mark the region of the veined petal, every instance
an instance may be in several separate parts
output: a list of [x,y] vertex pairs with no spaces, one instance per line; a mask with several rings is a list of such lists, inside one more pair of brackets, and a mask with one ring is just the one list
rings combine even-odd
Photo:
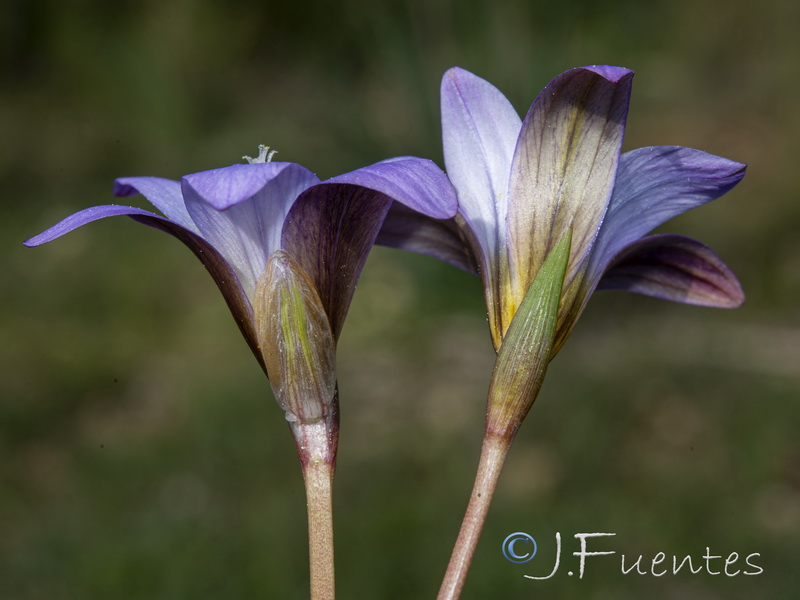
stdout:
[[523,123],[512,165],[508,214],[509,257],[510,266],[508,287],[510,291],[509,306],[503,308],[505,328],[545,258],[568,228],[573,230],[571,254],[565,282],[567,289],[583,267],[606,210],[613,187],[625,125],[631,88],[632,71],[616,67],[585,67],[567,71],[551,82],[533,103]]
[[398,201],[413,209],[435,218],[449,218],[454,216],[457,208],[455,192],[443,172],[429,160],[404,158],[375,164],[329,180],[308,189],[301,195],[287,216],[282,235],[282,245],[314,281],[329,318],[332,331],[337,340],[350,303],[358,277],[392,202]]
[[414,211],[401,204],[394,202],[391,207],[376,239],[377,244],[429,255],[437,258],[476,275],[478,271],[476,260],[470,248],[462,239],[454,219],[440,220],[431,218]]
[[204,238],[210,242],[234,268],[248,297],[252,298],[258,278],[264,272],[267,257],[280,247],[280,234],[287,212],[299,194],[319,180],[314,174],[296,163],[271,163],[241,164],[185,176],[182,181],[182,190],[188,212]]
[[719,197],[734,187],[744,177],[746,165],[694,149],[674,146],[639,148],[621,156],[616,182],[607,213],[593,249],[587,276],[588,282],[595,283],[615,255],[624,247],[675,216]]
[[[651,230],[681,213],[719,197],[736,185],[744,175],[746,165],[696,150],[673,146],[639,148],[621,155],[616,182],[608,210],[592,249],[585,277],[573,282],[568,294],[574,299],[562,312],[557,345],[563,343],[610,263],[626,246],[635,242]],[[735,294],[733,288],[726,287],[728,292]]]
[[329,319],[334,338],[338,339],[358,278],[380,227],[392,202],[391,198],[373,190],[349,184],[324,183],[312,187],[300,196],[288,214],[283,230],[282,241],[284,248],[313,280]]
[[720,308],[736,308],[744,302],[744,293],[736,277],[727,265],[708,247],[690,238],[668,234],[645,237],[629,245],[617,254],[600,281],[598,289],[608,289],[625,290],[683,303]]
[[190,216],[186,208],[181,190],[180,182],[163,178],[146,176],[147,177],[128,177],[115,179],[113,194],[119,197],[127,197],[138,193],[142,195],[170,220],[198,234],[200,233]]
[[458,193],[459,212],[472,231],[482,251],[481,262],[486,263],[484,271],[494,274],[499,265],[505,240],[505,222],[509,176],[514,151],[522,123],[518,114],[502,93],[491,84],[467,71],[456,67],[448,70],[444,75],[441,86],[441,101],[443,146],[446,170]]

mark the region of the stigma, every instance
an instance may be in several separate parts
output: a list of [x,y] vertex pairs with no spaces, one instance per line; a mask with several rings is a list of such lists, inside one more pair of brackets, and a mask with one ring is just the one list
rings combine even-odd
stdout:
[[257,147],[259,152],[256,158],[253,158],[249,156],[243,156],[242,158],[250,164],[261,164],[271,162],[272,158],[277,152],[277,150],[270,150],[270,147],[263,144],[261,144]]

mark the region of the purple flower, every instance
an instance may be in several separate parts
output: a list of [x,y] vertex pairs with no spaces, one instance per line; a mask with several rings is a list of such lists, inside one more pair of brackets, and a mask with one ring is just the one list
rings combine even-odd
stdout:
[[[360,272],[390,206],[395,201],[432,219],[452,218],[457,209],[453,188],[441,170],[428,160],[406,157],[376,164],[321,182],[314,174],[296,163],[270,162],[262,146],[260,160],[188,175],[179,182],[155,177],[131,177],[115,180],[114,194],[121,197],[142,194],[165,216],[130,206],[108,205],[81,210],[24,243],[28,246],[42,245],[90,222],[110,216],[125,215],[175,236],[192,250],[214,278],[255,357],[272,381],[274,390],[290,421],[304,418],[319,418],[318,410],[302,411],[306,398],[284,399],[288,388],[298,383],[267,367],[277,365],[301,374],[298,358],[287,357],[286,348],[294,348],[322,381],[308,383],[332,395],[335,383],[332,356]],[[294,345],[283,325],[298,323],[307,329]],[[291,308],[280,322],[281,302],[274,302],[278,297]]]
[[338,442],[338,399],[335,364],[336,344],[362,267],[391,205],[396,201],[433,219],[453,218],[457,207],[455,193],[445,174],[429,160],[401,158],[369,166],[323,182],[298,164],[270,162],[271,155],[262,145],[258,160],[185,176],[180,182],[154,177],[121,178],[114,183],[116,196],[144,195],[164,216],[138,208],[110,205],[81,210],[24,243],[29,246],[41,245],[92,221],[121,214],[171,234],[188,246],[207,268],[220,289],[249,346],[269,378],[276,399],[285,412],[300,457],[306,489],[312,598],[334,598],[333,530],[331,489]]
[[740,285],[728,267],[707,246],[679,235],[644,235],[678,214],[714,199],[731,189],[744,175],[745,165],[696,150],[673,146],[648,147],[620,154],[633,73],[620,67],[594,66],[572,69],[555,78],[535,100],[523,121],[502,93],[486,81],[458,67],[445,72],[441,88],[443,139],[446,170],[458,193],[459,213],[451,222],[435,222],[399,207],[393,208],[378,239],[380,243],[431,254],[477,274],[482,278],[494,345],[498,350],[515,313],[546,257],[569,229],[573,235],[561,298],[553,354],[561,347],[593,292],[598,289],[622,289],[691,304],[720,307],[738,307],[744,299]]
[[683,147],[651,147],[620,154],[631,89],[632,71],[618,67],[596,66],[572,69],[557,77],[541,92],[522,121],[507,99],[493,85],[457,67],[445,73],[441,88],[443,139],[446,170],[458,194],[459,210],[453,221],[434,221],[399,207],[392,209],[378,242],[433,255],[481,276],[496,356],[489,392],[482,450],[472,494],[438,597],[442,600],[459,597],[509,446],[536,398],[550,360],[560,350],[595,289],[623,289],[686,303],[722,307],[736,307],[744,301],[741,287],[729,268],[706,246],[680,235],[645,235],[674,216],[723,195],[744,176],[745,165]]

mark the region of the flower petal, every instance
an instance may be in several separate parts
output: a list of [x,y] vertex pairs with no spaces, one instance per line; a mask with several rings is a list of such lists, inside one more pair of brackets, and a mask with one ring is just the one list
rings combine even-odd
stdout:
[[511,301],[515,304],[503,312],[511,312],[524,296],[537,271],[556,242],[570,226],[573,231],[572,249],[565,284],[567,288],[583,267],[611,196],[630,97],[632,71],[616,67],[585,67],[570,70],[553,80],[535,100],[524,120],[511,171],[508,223]]
[[358,278],[380,227],[392,202],[391,198],[373,190],[347,184],[323,183],[309,189],[300,196],[288,214],[283,230],[282,241],[285,249],[311,277],[315,284],[328,316],[334,337],[338,339]]
[[315,175],[299,165],[291,163],[260,163],[256,164],[242,164],[186,176],[182,179],[182,189],[188,212],[204,238],[210,242],[234,268],[248,297],[253,298],[257,280],[264,271],[267,257],[280,247],[280,234],[287,212],[299,194],[318,181]]
[[199,233],[186,208],[181,191],[181,182],[158,177],[127,177],[115,179],[113,192],[115,196],[124,197],[136,194],[141,194],[170,220],[194,232]]
[[744,293],[736,277],[727,265],[708,247],[690,238],[668,234],[645,237],[627,246],[614,259],[601,279],[598,289],[607,289],[625,290],[688,304],[722,308],[736,308],[744,302]]
[[460,236],[458,227],[453,219],[443,220],[433,219],[412,210],[401,204],[394,202],[391,207],[376,239],[377,244],[429,255],[449,263],[473,274],[478,275],[478,267],[474,256],[468,245],[464,243]]
[[[266,163],[238,164],[188,175],[182,178],[185,193],[185,184],[189,185],[195,195],[214,208],[220,211],[250,199],[277,184],[287,188],[293,185],[305,185],[295,196],[304,189],[319,181],[314,174],[298,164],[282,162],[268,162]],[[283,173],[287,178],[275,181]]]
[[458,209],[458,202],[454,188],[449,179],[433,161],[412,157],[399,157],[383,161],[327,180],[324,184],[349,184],[374,190],[420,213],[436,219],[448,219],[454,217]]
[[454,190],[444,174],[431,161],[411,158],[404,158],[375,164],[328,180],[305,191],[298,199],[287,216],[282,235],[282,245],[314,280],[328,315],[334,336],[338,338],[358,278],[392,201],[398,201],[413,209],[435,218],[449,218],[455,215],[457,204]]
[[88,223],[107,217],[123,215],[143,215],[161,219],[163,218],[149,211],[133,207],[116,205],[103,205],[84,209],[67,217],[55,225],[23,242],[25,246],[34,247],[50,242]]
[[[508,184],[512,159],[522,123],[518,114],[502,93],[491,84],[467,71],[456,67],[449,70],[444,74],[441,86],[441,101],[443,144],[446,170],[458,193],[459,211],[483,250],[480,258],[490,265],[496,265],[504,242]],[[494,272],[490,267],[486,272]]]
[[624,247],[675,216],[719,197],[734,187],[745,174],[746,165],[697,150],[674,146],[662,146],[637,149],[622,155],[611,201],[592,253],[587,279],[593,285],[614,256]]

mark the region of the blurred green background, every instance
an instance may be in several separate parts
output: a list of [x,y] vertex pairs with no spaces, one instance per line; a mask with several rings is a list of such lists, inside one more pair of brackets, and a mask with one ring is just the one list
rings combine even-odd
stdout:
[[[795,598],[800,585],[800,253],[798,185],[800,64],[797,39],[800,5],[786,0],[746,0],[542,2],[471,0],[298,2],[9,0],[0,7],[0,101],[3,281],[0,292],[0,596],[3,600],[307,598],[306,530],[302,482],[290,435],[265,381],[211,280],[196,259],[174,239],[123,218],[96,223],[42,249],[23,249],[21,241],[82,207],[111,202],[111,182],[119,175],[175,177],[236,162],[263,142],[280,150],[277,160],[301,162],[324,178],[400,153],[430,157],[442,165],[437,91],[443,70],[456,64],[487,78],[504,91],[522,114],[549,79],[575,65],[606,63],[634,68],[636,77],[625,148],[665,143],[692,146],[750,164],[745,181],[725,198],[673,221],[663,230],[694,236],[713,246],[739,274],[749,298],[740,311],[712,311],[617,293],[598,294],[549,373],[547,382],[511,453],[463,598],[722,599]],[[493,359],[478,280],[432,260],[378,248],[367,263],[339,348],[342,432],[336,487],[337,577],[340,598],[433,598],[458,528],[477,460],[485,396]],[[618,556],[590,559],[584,580],[566,576],[577,532],[616,532],[617,538],[594,546],[632,556],[760,553],[760,576],[621,575]],[[503,537],[521,529],[539,539],[540,557],[525,566],[511,565],[499,553]],[[556,531],[564,537],[563,567],[553,579],[536,583],[522,577],[550,572]]]

